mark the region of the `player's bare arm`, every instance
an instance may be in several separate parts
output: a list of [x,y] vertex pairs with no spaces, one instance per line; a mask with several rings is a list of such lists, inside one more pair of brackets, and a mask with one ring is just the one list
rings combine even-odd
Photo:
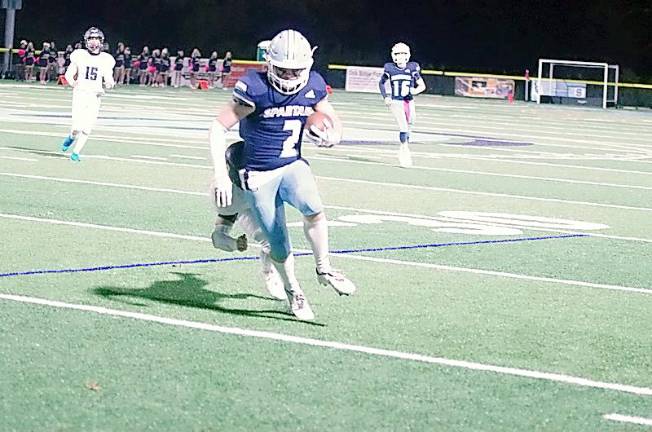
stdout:
[[417,95],[425,91],[426,90],[426,86],[424,81],[423,78],[420,78],[416,80],[416,86],[412,87],[410,90],[410,94],[413,95]]
[[232,101],[225,107],[221,111],[213,122],[210,129],[209,139],[211,156],[213,161],[215,185],[214,193],[216,202],[218,207],[226,207],[231,205],[232,195],[232,184],[228,174],[225,158],[225,153],[227,148],[225,132],[254,111],[254,107],[243,103],[239,101]]

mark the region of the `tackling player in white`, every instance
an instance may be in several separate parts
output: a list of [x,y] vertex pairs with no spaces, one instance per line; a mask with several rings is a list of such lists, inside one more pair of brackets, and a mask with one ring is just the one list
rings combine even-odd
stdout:
[[103,86],[107,89],[113,88],[115,84],[113,77],[114,59],[110,54],[102,52],[104,40],[104,33],[96,27],[91,27],[84,34],[86,49],[76,49],[70,56],[70,65],[65,74],[66,81],[73,87],[72,112],[72,123],[70,135],[65,138],[61,146],[62,151],[67,151],[74,143],[75,145],[70,159],[75,162],[81,161],[79,155],[87,141],[91,131],[97,120],[101,101],[101,97],[104,93]]
[[[413,97],[426,89],[424,81],[420,74],[420,67],[418,63],[410,61],[410,47],[404,43],[400,42],[392,46],[391,53],[393,63],[385,63],[384,72],[379,82],[379,89],[385,103],[394,115],[399,127],[399,138],[400,142],[399,159],[400,167],[412,167],[412,160],[408,145],[410,128],[414,124],[416,113]],[[385,84],[388,80],[390,83],[391,95],[387,94]]]
[[[241,162],[244,149],[244,142],[240,141],[229,146],[225,154],[229,175],[233,180],[231,205],[220,207],[214,192],[216,185],[214,181],[211,187],[211,194],[218,213],[215,223],[215,227],[211,237],[214,247],[228,252],[238,251],[242,252],[248,249],[248,238],[257,242],[261,248],[260,257],[262,268],[262,274],[266,289],[273,298],[280,300],[286,300],[287,298],[283,283],[270,258],[270,247],[269,243],[263,234],[252,213],[250,206],[245,197],[245,193],[239,184],[237,167]],[[230,233],[235,223],[246,233],[236,238],[232,237]]]

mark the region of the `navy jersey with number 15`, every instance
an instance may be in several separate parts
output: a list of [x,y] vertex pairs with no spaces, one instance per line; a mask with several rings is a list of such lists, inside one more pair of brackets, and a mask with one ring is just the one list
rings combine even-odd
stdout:
[[240,135],[245,144],[246,169],[257,171],[269,171],[290,164],[301,157],[301,138],[307,117],[313,113],[316,104],[327,97],[326,84],[323,78],[315,71],[310,72],[308,83],[297,94],[285,95],[279,92],[268,82],[266,73],[251,70],[236,83],[233,93],[234,99],[238,102],[254,108],[254,112],[240,121]]
[[418,63],[414,62],[408,62],[405,68],[400,68],[394,63],[386,63],[384,67],[384,72],[380,83],[384,85],[385,81],[389,80],[391,89],[391,98],[394,100],[400,100],[411,99],[410,88],[421,78],[420,73],[420,67]]

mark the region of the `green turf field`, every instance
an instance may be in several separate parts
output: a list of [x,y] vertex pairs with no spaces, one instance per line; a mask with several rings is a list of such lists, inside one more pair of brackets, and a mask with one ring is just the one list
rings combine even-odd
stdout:
[[229,98],[228,91],[119,88],[104,98],[99,122],[76,165],[58,150],[69,124],[71,92],[60,87],[0,85],[0,431],[637,431],[652,430],[652,112],[603,110],[426,96],[419,96],[412,148],[415,168],[398,168],[395,122],[377,95],[335,93],[331,99],[345,122],[344,143],[329,150],[303,144],[327,207],[334,264],[358,285],[356,296],[341,297],[317,284],[297,211],[288,211],[298,275],[317,318],[313,323],[296,321],[284,303],[270,299],[263,287],[255,248],[233,255],[213,249],[210,239],[214,214],[207,193],[212,169],[208,159],[207,130],[214,115]]

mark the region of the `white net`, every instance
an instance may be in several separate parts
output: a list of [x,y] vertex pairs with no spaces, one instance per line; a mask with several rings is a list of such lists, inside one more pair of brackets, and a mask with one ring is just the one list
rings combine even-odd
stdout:
[[540,59],[537,79],[533,81],[532,99],[538,103],[551,103],[598,106],[605,108],[616,105],[618,101],[618,89],[619,69],[618,65],[610,65],[606,63]]

